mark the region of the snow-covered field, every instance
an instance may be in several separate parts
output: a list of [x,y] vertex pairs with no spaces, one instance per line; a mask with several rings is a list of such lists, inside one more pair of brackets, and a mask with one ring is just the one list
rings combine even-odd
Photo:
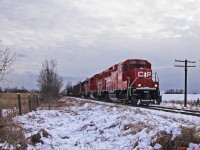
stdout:
[[[66,106],[58,109],[50,110],[39,109],[35,111],[22,116],[18,116],[13,119],[17,122],[20,123],[24,130],[26,136],[30,141],[27,149],[31,150],[34,149],[38,149],[73,150],[123,150],[121,149],[128,150],[155,150],[161,149],[161,142],[159,142],[159,135],[170,135],[170,139],[173,140],[180,135],[184,127],[196,129],[196,133],[199,137],[200,131],[200,118],[178,114],[169,113],[151,110],[147,110],[142,108],[137,108],[129,106],[120,106],[116,104],[97,102],[91,102],[87,100],[65,98],[64,100]],[[192,150],[200,150],[200,142],[197,144],[190,144],[189,149]],[[36,142],[32,138],[39,134],[42,137]],[[1,144],[2,149],[5,145]]]
[[[184,94],[162,94],[162,100],[165,101],[173,101],[171,100],[175,101],[173,100],[178,101],[183,101],[184,99]],[[187,100],[190,101],[197,101],[199,99],[200,101],[200,94],[187,94]]]
[[199,103],[197,103],[198,99],[200,102],[200,97],[200,94],[188,94],[187,97],[187,107],[184,107],[184,94],[162,94],[162,103],[159,105],[165,107],[170,107],[174,108],[183,109],[193,110],[200,111],[200,103],[199,101]]

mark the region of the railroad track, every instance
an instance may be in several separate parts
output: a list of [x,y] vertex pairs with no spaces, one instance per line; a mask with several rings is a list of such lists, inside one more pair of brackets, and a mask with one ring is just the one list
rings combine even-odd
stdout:
[[[120,105],[126,106],[130,106],[140,108],[142,108],[154,110],[164,111],[166,112],[177,113],[187,115],[200,117],[200,111],[187,110],[181,109],[172,108],[168,107],[164,107],[155,105],[143,106],[133,106],[130,104],[126,105],[122,103],[117,103]],[[94,100],[90,99],[93,101],[102,102],[108,103],[109,102],[96,100],[92,99]],[[89,99],[81,98],[87,100]]]
[[167,107],[156,106],[152,105],[154,106],[150,106],[146,107],[142,106],[142,108],[144,108],[154,110],[158,110],[168,112],[176,113],[188,115],[200,117],[200,111],[196,111],[190,110],[179,109]]

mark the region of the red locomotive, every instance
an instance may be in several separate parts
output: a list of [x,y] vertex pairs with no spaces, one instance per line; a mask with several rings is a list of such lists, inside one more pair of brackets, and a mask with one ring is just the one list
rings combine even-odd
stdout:
[[86,98],[92,98],[96,99],[109,101],[116,102],[132,103],[132,105],[145,104],[145,105],[152,104],[160,104],[161,98],[159,88],[159,79],[155,73],[153,77],[151,65],[147,60],[135,59],[129,59],[125,61],[115,65],[100,73],[95,75],[92,77],[74,86],[70,92],[70,94],[75,95],[80,95]]

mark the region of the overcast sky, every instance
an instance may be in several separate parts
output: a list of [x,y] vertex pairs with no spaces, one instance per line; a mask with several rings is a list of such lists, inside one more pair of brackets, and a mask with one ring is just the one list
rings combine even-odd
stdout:
[[106,69],[112,65],[131,58],[136,58],[147,59],[152,65],[153,71],[158,73],[160,80],[161,90],[173,88],[184,89],[184,68],[174,68],[175,59],[185,59],[197,61],[196,68],[190,68],[188,72],[189,76],[188,86],[190,91],[197,92],[200,87],[200,67],[199,63],[200,55],[200,0],[108,0],[0,0],[0,39],[12,52],[16,52],[16,60],[13,66],[13,71],[7,76],[6,81],[0,83],[2,87],[24,86],[29,89],[36,88],[36,78],[42,66],[42,62],[46,59],[55,59],[58,63],[58,73],[65,78],[65,84],[69,81],[77,82],[93,75]]

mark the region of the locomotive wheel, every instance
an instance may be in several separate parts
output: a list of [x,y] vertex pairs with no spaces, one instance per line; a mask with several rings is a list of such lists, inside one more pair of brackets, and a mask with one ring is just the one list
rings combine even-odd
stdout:
[[106,102],[112,102],[109,97],[108,92],[107,94],[106,92],[105,97]]
[[125,104],[129,104],[130,99],[131,101],[131,96],[127,96],[129,97],[125,98],[125,102],[124,100]]
[[158,96],[158,99],[156,101],[158,105],[160,104],[162,100],[161,96]]
[[133,106],[136,106],[138,102],[138,98],[137,100],[136,96],[132,96],[131,98],[131,102]]
[[124,102],[126,105],[130,103],[129,102],[128,97],[127,99],[126,97]]

